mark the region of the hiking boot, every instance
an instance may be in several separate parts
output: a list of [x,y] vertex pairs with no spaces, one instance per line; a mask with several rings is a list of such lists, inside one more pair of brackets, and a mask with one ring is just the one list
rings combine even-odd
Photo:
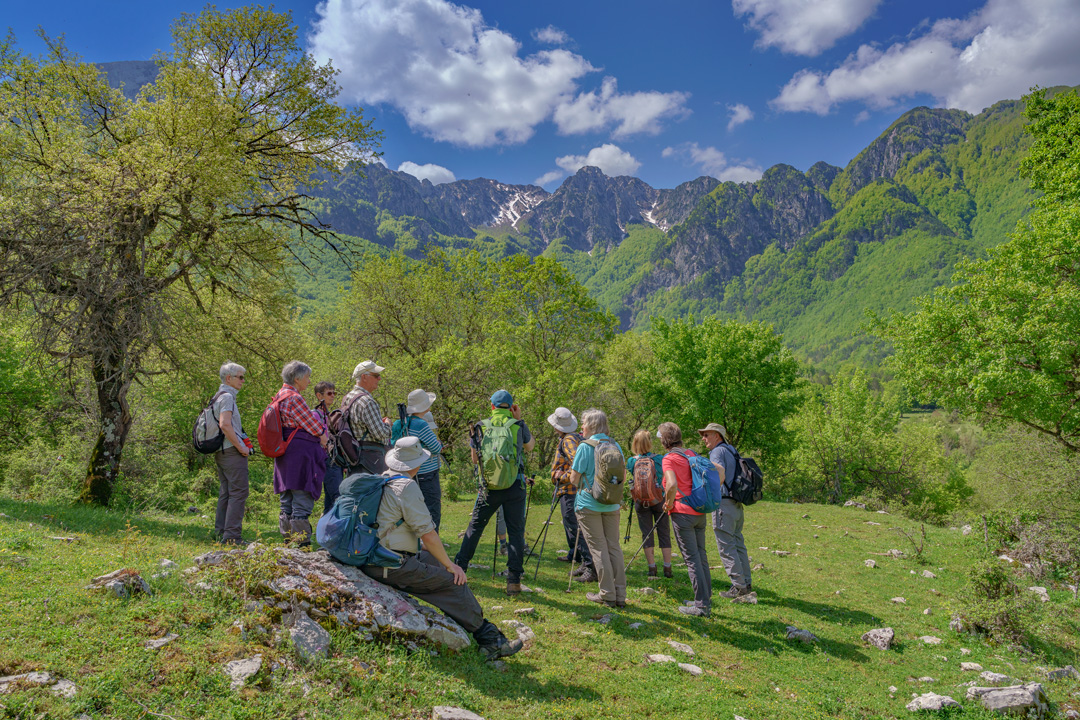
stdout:
[[663,574],[665,578],[673,578],[672,566],[665,566],[663,569]]
[[521,582],[515,583],[508,582],[506,586],[506,594],[509,596],[514,596],[518,595],[522,593],[522,587],[520,583]]
[[615,607],[622,609],[627,607],[627,602],[624,598],[623,600],[616,600],[615,603]]
[[591,568],[586,568],[581,574],[574,578],[575,581],[580,582],[595,582],[598,580],[598,576],[596,574]]
[[523,641],[519,639],[509,640],[503,635],[494,643],[480,646],[480,650],[487,661],[493,661],[504,657],[508,657],[515,654],[523,648]]
[[579,576],[583,574],[591,569],[588,565],[580,565],[572,572],[573,576]]
[[290,516],[280,512],[279,517],[279,532],[287,541],[292,530],[291,527],[291,520]]
[[647,577],[658,577],[657,566],[655,565],[649,565],[648,568]]
[[599,593],[589,592],[586,595],[586,599],[594,603],[606,605],[610,607],[616,607],[617,605],[615,601],[605,601]]
[[308,518],[297,519],[293,518],[290,523],[291,527],[291,533],[292,537],[297,543],[299,547],[309,546],[312,532],[312,528]]
[[705,617],[709,617],[709,610],[695,605],[693,606],[680,606],[677,610],[681,613],[688,616]]
[[732,599],[748,593],[748,589],[740,586],[732,585],[729,590],[719,593],[719,596],[728,599]]

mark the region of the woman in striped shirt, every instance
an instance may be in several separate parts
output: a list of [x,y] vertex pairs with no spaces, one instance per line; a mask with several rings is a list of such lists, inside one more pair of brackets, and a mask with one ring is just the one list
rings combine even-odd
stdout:
[[406,412],[406,424],[403,429],[400,419],[394,422],[391,433],[391,445],[395,444],[400,437],[415,436],[420,440],[422,448],[430,452],[430,458],[421,465],[415,479],[422,492],[426,505],[437,530],[441,524],[441,486],[439,476],[441,461],[442,444],[429,424],[424,418],[436,398],[436,394],[417,389],[408,394]]

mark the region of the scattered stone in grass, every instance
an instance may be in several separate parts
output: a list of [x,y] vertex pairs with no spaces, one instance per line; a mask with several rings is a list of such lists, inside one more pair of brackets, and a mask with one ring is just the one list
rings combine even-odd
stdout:
[[918,682],[923,683],[934,683],[938,681],[930,676],[923,676],[918,678]]
[[682,670],[694,676],[700,676],[704,674],[704,671],[698,666],[693,664],[687,663],[678,663],[678,667]]
[[898,692],[898,688],[895,686],[889,686],[888,690],[890,694],[894,694]]
[[507,663],[502,660],[495,660],[490,663],[491,667],[495,670],[501,672],[505,672],[508,668]]
[[964,525],[961,529],[962,535],[967,536],[971,534],[972,530],[972,526],[970,525]]
[[785,557],[791,555],[791,551],[775,550],[774,549],[773,554],[774,554],[781,557]]
[[872,521],[866,521],[865,524],[872,526],[881,526],[881,523],[876,522]]
[[914,712],[927,710],[934,711],[939,711],[948,707],[961,707],[961,705],[951,697],[939,695],[931,692],[918,696],[905,706],[907,709]]
[[300,658],[307,663],[317,658],[324,658],[328,656],[330,641],[330,636],[328,632],[306,614],[302,612],[294,612],[282,620],[289,629],[289,635]]
[[642,627],[642,623],[638,622],[633,623],[629,624],[629,629],[633,629],[634,630],[638,629]]
[[917,638],[924,643],[930,645],[938,645],[942,644],[943,640],[935,636],[924,635]]
[[921,572],[921,576],[928,579],[936,579],[937,576],[932,572],[928,570],[924,570]]
[[264,609],[266,605],[263,601],[259,600],[253,600],[245,603],[244,606],[244,611],[250,613],[259,612]]
[[594,618],[593,621],[599,623],[597,624],[605,625],[609,624],[612,619],[612,614],[604,614],[597,618]]
[[1041,684],[1037,683],[998,688],[971,687],[967,691],[967,698],[972,699],[978,699],[984,708],[1003,714],[1042,718],[1049,708],[1048,700]]
[[139,593],[149,594],[151,590],[147,582],[135,570],[123,568],[95,578],[83,589],[96,590],[103,590],[118,598],[126,598]]
[[693,657],[695,654],[694,650],[688,645],[677,641],[669,640],[668,643],[672,648],[676,650],[684,653]]
[[813,538],[817,539],[818,537],[819,539],[819,535],[815,534],[814,533]]
[[932,595],[933,594],[937,596],[940,596],[942,593],[936,589],[931,588],[929,591]]
[[537,591],[534,589],[524,584],[521,584],[521,592],[524,593],[533,593]]
[[1007,675],[990,671],[985,671],[980,674],[980,678],[991,684],[998,685],[1010,682],[1014,682],[1014,679]]
[[872,559],[868,559],[864,561],[864,565],[867,567],[872,568],[872,569],[877,567],[876,561]]
[[924,615],[930,615],[932,614],[932,610],[930,608],[926,608],[923,612]]
[[51,673],[45,672],[31,672],[22,674],[0,677],[0,694],[6,694],[12,691],[14,686],[20,685],[39,686],[53,685],[58,681]]
[[1046,672],[1047,674],[1048,680],[1053,681],[1069,678],[1073,678],[1080,679],[1080,672],[1073,665],[1068,665],[1064,667],[1056,670]]
[[495,605],[497,606],[492,606],[491,610],[502,610],[504,606],[500,605]]
[[525,607],[514,610],[515,615],[528,615],[535,614],[535,607]]
[[179,638],[179,635],[175,633],[169,633],[161,638],[146,641],[143,646],[147,649],[156,650],[161,648],[173,641]]
[[50,692],[55,696],[61,697],[67,699],[71,699],[75,697],[78,691],[77,686],[72,681],[64,679],[60,679],[50,688]]
[[179,568],[178,564],[166,558],[167,559],[162,559],[159,563],[159,567],[163,570],[173,570]]
[[758,597],[755,590],[732,599],[732,602],[738,604],[758,604]]
[[966,648],[960,648],[960,654],[965,656],[971,654],[971,650]]
[[491,569],[491,566],[483,564],[476,563],[470,562],[468,567],[471,569],[478,569],[487,570]]
[[518,638],[524,643],[529,642],[536,639],[536,635],[531,629],[531,628],[517,620],[505,620],[502,624],[515,630],[516,630]]
[[766,547],[759,547],[758,549],[764,551],[766,551],[770,548]]
[[860,503],[853,500],[849,500],[844,503],[844,507],[855,507],[866,510],[866,506],[864,503]]
[[644,657],[649,664],[662,663],[677,663],[677,660],[671,656],[663,654],[648,654]]
[[890,549],[884,554],[895,559],[902,559],[906,556],[903,551],[896,549]]
[[878,510],[877,513],[878,514],[888,515],[891,514],[884,510]]
[[213,551],[194,557],[195,566],[200,567],[213,566],[220,565],[227,553],[226,551]]
[[813,643],[818,641],[818,639],[814,634],[807,630],[797,628],[793,626],[786,626],[786,639],[791,640],[797,640],[808,644]]
[[810,517],[810,515],[808,514],[804,514],[800,517],[803,519],[809,519]]
[[247,680],[261,670],[262,662],[262,655],[258,654],[251,658],[227,662],[224,668],[226,674],[231,680],[231,689],[235,691],[243,687]]
[[998,559],[1003,561],[1010,565],[1014,565],[1017,561],[1007,555],[1003,554],[998,556]]
[[752,567],[752,571],[757,571],[762,570],[766,567],[761,563],[757,563]]
[[432,713],[432,720],[484,720],[483,717],[466,709],[450,706],[434,706]]
[[973,662],[961,662],[961,667],[959,668],[963,671],[972,672],[982,672],[983,668],[980,664]]
[[638,590],[638,592],[644,595],[657,595],[659,594],[657,590],[653,588],[649,587],[643,587]]
[[889,627],[883,628],[873,629],[863,634],[861,638],[864,641],[880,649],[885,651],[889,650],[894,639],[895,635],[894,630]]
[[1047,602],[1050,600],[1046,587],[1033,586],[1028,588],[1028,590],[1036,594],[1041,602]]
[[897,604],[906,604],[906,599],[898,596],[891,599],[891,602]]

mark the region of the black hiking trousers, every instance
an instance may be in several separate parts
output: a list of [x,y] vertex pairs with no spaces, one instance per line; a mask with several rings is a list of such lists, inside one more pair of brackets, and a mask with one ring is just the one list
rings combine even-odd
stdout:
[[485,528],[500,506],[504,507],[504,512],[508,538],[508,583],[519,583],[523,573],[525,517],[527,494],[523,479],[519,477],[511,487],[501,490],[488,490],[486,502],[478,497],[461,546],[455,558],[455,563],[468,573],[469,563],[475,554]]

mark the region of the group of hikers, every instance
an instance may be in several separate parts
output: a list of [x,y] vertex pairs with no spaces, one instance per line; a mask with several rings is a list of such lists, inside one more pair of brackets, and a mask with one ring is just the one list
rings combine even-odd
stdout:
[[[530,480],[525,475],[525,458],[536,442],[510,392],[500,389],[490,397],[490,416],[473,427],[468,441],[478,484],[478,496],[456,557],[450,559],[441,538],[441,445],[431,411],[437,395],[419,388],[410,393],[395,422],[385,415],[374,395],[385,368],[365,359],[352,372],[353,385],[336,411],[337,389],[331,381],[318,382],[313,389],[317,404],[312,408],[302,396],[311,382],[311,367],[293,360],[282,368],[282,385],[260,422],[258,444],[274,461],[274,491],[279,497],[279,531],[287,541],[310,545],[314,505],[321,493],[324,499],[317,540],[337,559],[359,566],[368,576],[432,604],[473,634],[486,658],[506,657],[521,649],[521,640],[509,641],[484,615],[465,578],[487,524],[497,515],[506,525],[498,529],[507,557],[507,595],[521,594],[527,548],[525,532]],[[713,594],[706,544],[706,515],[711,513],[714,537],[732,587],[718,595],[734,601],[752,592],[751,571],[743,536],[743,505],[725,490],[707,513],[694,509],[691,497],[703,467],[716,471],[718,482],[729,488],[740,460],[724,426],[712,422],[697,431],[708,452],[707,462],[685,446],[681,429],[672,421],[660,424],[655,434],[664,452],[653,453],[653,433],[639,429],[632,438],[630,458],[609,434],[608,418],[601,409],[585,409],[580,420],[566,407],[558,407],[546,420],[559,437],[551,467],[552,501],[542,539],[558,506],[569,551],[556,559],[571,564],[570,577],[580,583],[597,582],[597,591],[585,593],[589,601],[618,609],[627,605],[627,582],[620,533],[624,488],[629,487],[650,578],[660,575],[654,548],[659,545],[664,577],[673,577],[671,535],[675,536],[695,596],[677,609],[688,616],[710,616]],[[243,430],[235,399],[245,380],[245,368],[230,361],[220,367],[220,389],[204,412],[220,429],[220,445],[212,444],[220,485],[214,534],[221,543],[239,545],[248,486],[247,458],[256,446]],[[199,428],[196,423],[195,444],[201,451]]]

